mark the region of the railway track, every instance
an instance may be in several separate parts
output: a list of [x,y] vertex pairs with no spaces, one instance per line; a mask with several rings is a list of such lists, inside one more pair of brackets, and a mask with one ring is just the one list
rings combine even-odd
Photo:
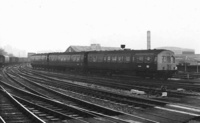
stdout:
[[[13,96],[21,103],[36,115],[42,119],[46,122],[71,122],[73,121],[75,123],[97,123],[101,122],[106,123],[113,123],[117,122],[122,123],[130,123],[125,120],[121,119],[119,119],[98,113],[83,109],[80,108],[82,107],[77,107],[77,105],[70,106],[56,100],[47,98],[30,93],[28,93],[25,91],[20,90],[11,86],[4,83],[3,85],[7,87],[5,88],[9,88],[8,91],[11,91],[12,94],[16,96]],[[107,110],[106,112],[109,114],[110,113],[114,115],[120,115],[121,113]],[[143,121],[149,123],[153,123],[153,121],[150,122],[150,121],[144,119],[140,119],[138,118],[139,121]],[[12,89],[12,90],[10,89],[11,87]],[[14,88],[14,92],[13,89],[13,87]]]
[[[101,107],[97,105],[91,104],[87,102],[82,101],[77,99],[71,98],[73,97],[68,97],[67,102],[65,98],[65,103],[67,103],[73,106],[74,107],[78,107],[78,109],[79,109],[83,108],[85,111],[90,112],[93,114],[96,114],[98,117],[92,118],[94,119],[99,117],[101,116],[100,120],[101,119],[104,119],[103,123],[104,121],[105,123],[107,119],[108,121],[106,122],[110,121],[109,122],[113,121],[111,122],[120,122],[124,123],[131,122],[136,122],[136,121],[152,123],[156,121],[145,119],[147,118],[143,118],[134,116],[125,116],[123,115],[127,115],[122,113],[123,112],[119,112],[109,109],[107,109],[103,107]],[[5,86],[11,86],[5,83],[0,83],[3,84]],[[27,100],[35,99],[33,96],[32,98],[31,98]],[[15,90],[18,90],[16,87]],[[16,93],[18,92],[14,92],[12,93]],[[63,98],[61,101],[63,102]],[[21,94],[24,95],[26,94]],[[12,88],[14,88],[13,86]],[[28,97],[30,97],[29,95]],[[23,98],[25,98],[24,96]],[[55,100],[54,98],[53,100]]]
[[[99,98],[108,100],[113,101],[117,103],[127,104],[128,105],[132,106],[145,108],[152,107],[156,105],[159,106],[163,106],[167,104],[166,102],[157,101],[148,99],[132,97],[121,95],[104,91],[92,88],[88,89],[88,87],[86,87],[70,83],[68,83],[64,81],[60,81],[56,79],[50,78],[46,76],[42,76],[44,77],[51,80],[52,81],[58,81],[56,82],[52,82],[44,80],[43,78],[42,82],[43,81],[42,83],[40,78],[39,81],[37,79],[33,79],[33,81],[44,84],[50,86],[52,86],[75,92],[80,93],[94,97],[98,97]],[[24,75],[27,77],[32,77],[30,76]],[[28,79],[25,80],[29,81]]]
[[[158,102],[161,104],[151,104],[147,106],[148,105],[143,104],[139,105],[135,104],[134,110],[133,110],[137,116],[143,117],[147,119],[153,119],[148,122],[156,121],[158,122],[162,121],[163,122],[173,122],[175,123],[185,121],[194,117],[198,116],[197,112],[194,112],[193,115],[191,111],[190,114],[181,112],[177,110],[172,109],[171,108],[169,112],[169,108],[163,107],[167,104],[162,102],[163,103]],[[66,88],[61,89],[62,86],[64,86],[63,80],[57,81],[60,79],[56,79],[53,77],[42,76],[46,79],[43,79],[41,75],[40,77],[37,76],[33,76],[34,74],[29,73],[31,74],[28,75],[32,75],[32,76],[33,77],[29,77],[23,73],[21,73],[17,76],[20,77],[28,82],[35,83],[37,80],[37,85],[40,85],[40,88],[42,88],[50,91],[51,90],[52,92],[56,90],[56,93],[60,93],[65,94],[69,92]],[[84,95],[82,91],[80,92],[74,92],[70,91],[70,94],[70,95],[75,97],[78,98],[80,98],[80,96],[76,97],[76,96],[78,94],[82,96],[83,98],[84,96],[86,97],[86,94]],[[59,87],[55,85],[52,85],[51,81],[52,81],[58,85],[59,82],[61,85]],[[79,88],[78,89],[75,85],[72,87],[71,85],[70,88],[74,88],[76,89],[74,90],[83,90]],[[120,101],[122,102],[116,102],[119,103],[120,105],[125,103],[123,102],[125,101]],[[114,100],[111,100],[108,102],[113,104]],[[175,119],[178,117],[185,117],[181,119]],[[96,93],[92,96],[95,97],[96,95],[100,96],[97,94]],[[50,83],[50,85],[47,85],[47,83]],[[146,101],[145,103],[149,104],[147,103],[150,103]],[[106,100],[104,99],[106,98],[102,99],[100,100]],[[126,99],[125,97],[124,99],[120,99],[122,100]],[[90,96],[91,98],[91,95],[87,96],[88,97]],[[93,93],[94,92],[90,92],[89,93]],[[113,97],[113,95],[109,97]],[[89,88],[85,88],[88,89],[89,91]],[[139,109],[135,109],[138,108],[139,106]],[[106,96],[108,94],[107,92]],[[18,72],[13,72],[16,73]],[[38,80],[35,79],[37,78]],[[84,92],[86,92],[88,93],[87,91]],[[132,108],[134,107],[129,107]],[[140,113],[139,115],[137,114]],[[167,115],[169,116],[164,116]],[[47,79],[48,81],[46,81]],[[67,86],[69,86],[68,84]],[[76,95],[73,94],[75,94],[76,93]],[[72,98],[71,96],[70,98]],[[92,107],[94,107],[93,105]],[[52,79],[53,78],[55,79]],[[39,86],[38,87],[39,89]],[[42,86],[44,87],[41,87]]]
[[[134,105],[136,106],[142,104],[142,105],[138,107],[145,106],[144,103],[146,103],[146,107],[152,107],[156,105],[158,105],[163,106],[167,104],[167,102],[158,101],[144,98],[140,98],[131,96],[126,96],[119,94],[109,92],[100,90],[95,88],[96,89],[92,88],[91,87],[89,91],[88,87],[84,87],[84,86],[71,83],[68,82],[63,80],[59,80],[58,78],[54,78],[43,75],[38,75],[38,76],[51,80],[51,81],[42,80],[42,82],[41,81],[41,79],[37,80],[37,78],[34,78],[32,76],[24,75],[24,76],[28,77],[32,77],[32,78],[34,81],[38,81],[38,83],[41,83],[45,84],[46,85],[53,86],[67,90],[70,90],[79,93],[83,93],[87,95],[93,96],[93,97],[97,96],[99,98],[105,99],[109,100],[114,101],[117,103],[121,103],[129,105]],[[52,81],[57,81],[57,83],[51,82]]]
[[[78,81],[90,84],[94,84],[108,87],[118,89],[130,91],[132,89],[143,91],[148,94],[151,95],[156,95],[156,93],[160,93],[161,89],[159,88],[164,85],[168,87],[168,97],[177,97],[179,98],[187,96],[197,96],[199,95],[198,92],[200,89],[198,86],[186,83],[180,82],[180,84],[176,84],[176,82],[172,81],[164,81],[164,83],[162,79],[162,81],[154,80],[148,80],[142,81],[141,79],[139,80],[127,80],[106,78],[96,77],[92,77],[73,75],[65,76],[61,74],[59,74],[48,72],[32,71],[31,69],[31,73],[34,74],[42,75],[46,75],[54,77],[61,79],[65,79],[74,81]],[[186,92],[179,92],[178,93],[177,88],[183,88],[188,91]],[[198,93],[190,93],[193,92],[195,91]],[[25,70],[26,73],[29,71]],[[24,72],[22,69],[21,72]]]
[[34,122],[41,123],[45,123],[44,121],[35,115],[26,108],[11,95],[1,86],[0,87],[0,122],[3,123],[15,123],[19,122],[21,123],[25,123],[29,122],[30,123],[36,123]]

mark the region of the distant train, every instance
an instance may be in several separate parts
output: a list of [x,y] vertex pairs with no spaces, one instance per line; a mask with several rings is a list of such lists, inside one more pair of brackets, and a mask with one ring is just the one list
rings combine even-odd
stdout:
[[33,68],[55,69],[64,70],[72,70],[70,69],[89,72],[99,72],[112,74],[114,73],[134,75],[146,77],[157,78],[166,78],[166,79],[172,76],[176,71],[176,66],[174,54],[172,51],[166,50],[120,50],[118,51],[101,51],[79,52],[73,52],[57,53],[35,54],[31,56],[31,64]]
[[21,63],[28,62],[28,58],[22,57],[11,57],[4,55],[0,55],[0,67],[7,65]]

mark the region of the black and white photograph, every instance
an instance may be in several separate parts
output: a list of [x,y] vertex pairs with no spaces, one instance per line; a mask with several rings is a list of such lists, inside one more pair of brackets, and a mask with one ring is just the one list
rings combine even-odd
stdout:
[[0,0],[0,123],[200,123],[200,5],[200,0]]

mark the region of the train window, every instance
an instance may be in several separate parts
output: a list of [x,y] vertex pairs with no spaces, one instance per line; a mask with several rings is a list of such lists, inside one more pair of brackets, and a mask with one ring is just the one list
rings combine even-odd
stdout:
[[167,56],[167,63],[171,63],[171,57],[169,56]]
[[62,56],[58,56],[58,61],[62,61]]
[[39,57],[38,60],[41,61],[41,57]]
[[[50,61],[53,61],[53,57],[51,55],[49,58]],[[36,58],[37,60],[37,57]]]
[[106,60],[106,56],[104,56],[104,62],[106,62],[107,58]]
[[51,61],[54,61],[54,57],[52,55],[51,57]]
[[73,63],[74,59],[72,55],[70,57],[72,58],[70,58]]
[[59,61],[63,62],[64,60],[63,56],[60,56],[59,58],[60,60]]
[[117,57],[116,56],[112,56],[112,62],[116,62],[117,61]]
[[92,62],[92,56],[89,56],[88,59],[89,62]]
[[137,59],[137,63],[142,63],[143,61],[143,56],[138,56]]
[[152,58],[149,56],[145,56],[145,63],[150,63]]
[[98,56],[97,59],[98,62],[103,62],[103,56]]
[[81,54],[80,61],[83,61],[84,60],[84,56],[82,55]]
[[44,56],[42,56],[42,61],[45,61],[46,59],[46,57]]
[[125,56],[125,61],[126,63],[130,62],[130,57],[129,56]]
[[97,62],[97,56],[93,56],[93,62]]
[[66,55],[65,57],[65,61],[70,61],[70,55]]
[[110,62],[111,58],[109,55],[107,58],[107,62]]
[[175,63],[175,60],[174,56],[171,56],[171,62],[174,63]]
[[171,61],[171,60],[170,56],[163,56],[162,59],[162,63],[170,63]]
[[157,63],[157,57],[154,58],[154,63]]
[[132,62],[135,62],[135,57],[133,55],[132,60]]
[[79,62],[80,62],[80,56],[76,56],[76,61]]
[[53,61],[57,61],[58,58],[55,54],[53,57]]
[[162,63],[165,63],[167,60],[165,56],[162,56]]
[[59,57],[58,55],[58,61],[62,61],[62,57]]
[[66,59],[64,55],[61,55],[60,57],[62,62],[66,61]]
[[71,58],[72,61],[75,62],[76,62],[76,56],[72,55]]
[[123,62],[123,56],[118,56],[118,61],[119,63]]

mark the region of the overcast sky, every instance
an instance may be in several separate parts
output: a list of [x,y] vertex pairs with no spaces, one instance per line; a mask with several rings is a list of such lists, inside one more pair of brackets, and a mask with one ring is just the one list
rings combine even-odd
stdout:
[[171,46],[195,49],[196,53],[200,53],[200,0],[0,0],[0,47],[7,45],[30,52],[35,52],[43,50],[59,50],[64,51],[71,45],[79,45],[88,46],[92,43],[98,43],[102,46],[118,47],[122,44],[126,44],[126,47],[134,49],[146,49],[147,31],[151,30],[151,48],[166,46]]

